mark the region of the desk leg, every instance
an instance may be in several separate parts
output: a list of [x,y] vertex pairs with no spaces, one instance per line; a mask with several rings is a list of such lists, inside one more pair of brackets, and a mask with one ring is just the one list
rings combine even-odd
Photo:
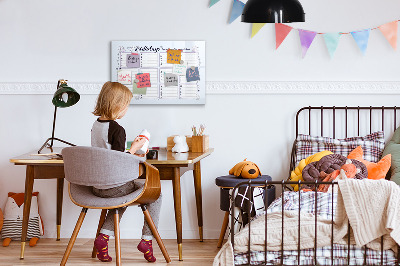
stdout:
[[23,220],[22,224],[21,243],[21,250],[20,259],[24,259],[24,254],[26,242],[26,240],[28,228],[29,217],[31,204],[32,195],[34,180],[34,166],[28,165],[27,166],[26,171],[25,190],[24,199]]
[[203,242],[203,225],[202,206],[202,199],[201,180],[201,174],[200,161],[196,163],[195,162],[193,171],[194,181],[195,192],[198,222],[199,230],[200,242]]
[[58,178],[57,181],[57,222],[57,241],[60,241],[60,234],[61,224],[62,212],[63,194],[64,182],[64,178]]
[[174,205],[175,213],[176,226],[177,236],[178,249],[179,257],[179,261],[182,261],[182,221],[181,200],[181,196],[180,175],[180,168],[178,167],[174,167],[174,176],[172,180],[173,184]]

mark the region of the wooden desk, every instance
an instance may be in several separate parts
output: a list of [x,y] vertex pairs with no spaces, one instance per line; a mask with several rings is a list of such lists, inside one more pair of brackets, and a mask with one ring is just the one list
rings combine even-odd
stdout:
[[[188,170],[193,170],[194,185],[197,211],[200,241],[203,241],[203,227],[202,204],[201,179],[201,174],[200,161],[212,153],[214,149],[210,149],[203,153],[189,153],[177,154],[161,149],[157,160],[147,160],[147,162],[158,168],[161,180],[171,180],[173,184],[173,190],[175,214],[179,260],[182,260],[182,221],[180,176]],[[64,176],[63,161],[62,159],[36,155],[37,151],[32,152],[10,159],[10,162],[16,165],[26,165],[25,193],[22,230],[21,243],[21,253],[20,258],[24,259],[24,252],[25,248],[28,223],[34,179],[46,179],[57,178],[57,240],[60,240],[60,234],[63,196]],[[60,152],[62,148],[54,148],[54,152]],[[45,149],[42,153],[51,152]]]
[[147,160],[147,162],[158,168],[161,180],[172,180],[173,186],[174,205],[177,237],[179,260],[182,260],[182,221],[181,198],[181,193],[180,178],[187,170],[193,170],[194,185],[197,213],[199,232],[199,236],[201,243],[203,240],[203,227],[202,204],[201,177],[201,173],[200,160],[210,155],[215,149],[209,149],[208,151],[201,153],[192,153],[194,152],[176,154],[178,153],[167,152],[165,149],[161,149],[158,156],[158,160]]
[[[17,157],[10,159],[10,162],[16,165],[26,165],[26,172],[23,216],[21,240],[21,248],[20,259],[24,259],[24,254],[25,248],[31,202],[34,179],[57,179],[57,210],[56,214],[57,220],[57,241],[60,241],[60,234],[62,211],[63,192],[64,182],[64,174],[63,159],[52,159],[57,156],[48,156],[32,155],[37,154],[37,150]],[[50,150],[46,150],[44,149],[42,153],[50,153]],[[62,150],[54,148],[56,152],[60,152]]]

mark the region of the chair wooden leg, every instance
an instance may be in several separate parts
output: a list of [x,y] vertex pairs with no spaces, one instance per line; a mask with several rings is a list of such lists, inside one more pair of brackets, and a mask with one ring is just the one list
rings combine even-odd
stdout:
[[219,248],[221,248],[223,240],[224,240],[224,238],[228,224],[229,220],[229,211],[226,211],[225,214],[223,222],[221,229],[221,231],[219,239],[217,246]]
[[164,257],[167,263],[170,263],[171,261],[171,260],[167,251],[164,245],[156,227],[152,219],[150,214],[145,205],[140,205],[140,207],[141,207],[145,217],[145,219],[151,230],[153,235],[155,238]]
[[65,265],[71,252],[73,246],[78,234],[84,219],[87,212],[87,208],[82,208],[82,210],[77,222],[74,230],[71,237],[65,252],[61,262],[60,265],[63,266]]
[[114,225],[115,243],[116,261],[116,265],[119,266],[121,265],[121,254],[120,239],[120,235],[119,218],[119,214],[118,209],[115,209],[114,220]]
[[[107,209],[103,209],[100,216],[98,227],[96,235],[96,236],[95,240],[97,238],[103,225],[105,221],[105,218],[107,213]],[[94,245],[93,244],[92,257],[92,258],[96,258],[97,252],[97,251]]]

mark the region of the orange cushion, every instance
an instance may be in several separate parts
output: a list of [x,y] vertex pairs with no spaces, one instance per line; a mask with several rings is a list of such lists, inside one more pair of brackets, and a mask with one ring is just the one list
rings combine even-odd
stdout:
[[355,159],[365,164],[367,168],[368,172],[368,179],[372,179],[376,180],[385,178],[387,173],[388,172],[391,165],[391,154],[388,154],[382,158],[379,162],[375,163],[367,161],[363,159],[363,151],[361,146],[356,147],[352,152],[351,151],[347,158],[351,159]]

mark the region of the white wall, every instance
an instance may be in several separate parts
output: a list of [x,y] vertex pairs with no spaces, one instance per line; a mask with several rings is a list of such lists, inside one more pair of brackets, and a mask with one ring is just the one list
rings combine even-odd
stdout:
[[[343,36],[334,60],[330,60],[321,36],[317,37],[305,59],[301,58],[297,31],[291,33],[278,51],[274,50],[275,43],[273,25],[266,25],[257,36],[250,40],[251,26],[237,21],[231,25],[227,24],[231,0],[222,0],[209,10],[207,0],[172,0],[122,1],[86,0],[54,1],[0,0],[0,82],[55,82],[62,77],[74,82],[103,82],[110,79],[110,40],[206,40],[207,81],[394,81],[398,81],[398,67],[399,53],[392,50],[379,31],[373,31],[366,56],[362,56],[350,35]],[[203,204],[205,238],[218,238],[223,215],[219,208],[219,192],[214,182],[215,177],[226,174],[235,163],[247,157],[259,165],[263,174],[270,174],[276,181],[284,178],[288,170],[290,147],[294,137],[294,113],[304,105],[398,105],[399,95],[301,95],[264,94],[260,95],[209,95],[204,106],[131,106],[126,116],[120,122],[126,129],[128,138],[133,138],[144,127],[152,133],[153,145],[165,146],[167,136],[178,133],[189,134],[192,124],[205,123],[215,152],[202,162]],[[1,94],[0,99],[0,205],[3,208],[8,191],[20,192],[24,190],[25,167],[9,164],[9,158],[37,149],[51,133],[53,107],[49,95],[11,95]],[[326,2],[313,0],[302,0],[308,22],[292,26],[317,31],[347,31],[373,27],[398,19],[399,2],[363,0]],[[90,145],[90,126],[95,118],[91,115],[96,95],[82,95],[81,101],[71,108],[59,110],[56,136],[79,145]],[[40,192],[40,209],[46,228],[46,237],[55,237],[56,180],[40,180],[35,182],[34,190]],[[192,176],[187,172],[182,179],[183,237],[197,238],[197,221]],[[163,238],[176,238],[171,183],[163,180],[162,187],[164,198],[159,229]],[[123,238],[139,238],[142,220],[139,208],[130,208],[121,223]],[[80,210],[71,203],[65,190],[61,237],[69,237]],[[90,210],[79,237],[93,237],[100,212]]]

